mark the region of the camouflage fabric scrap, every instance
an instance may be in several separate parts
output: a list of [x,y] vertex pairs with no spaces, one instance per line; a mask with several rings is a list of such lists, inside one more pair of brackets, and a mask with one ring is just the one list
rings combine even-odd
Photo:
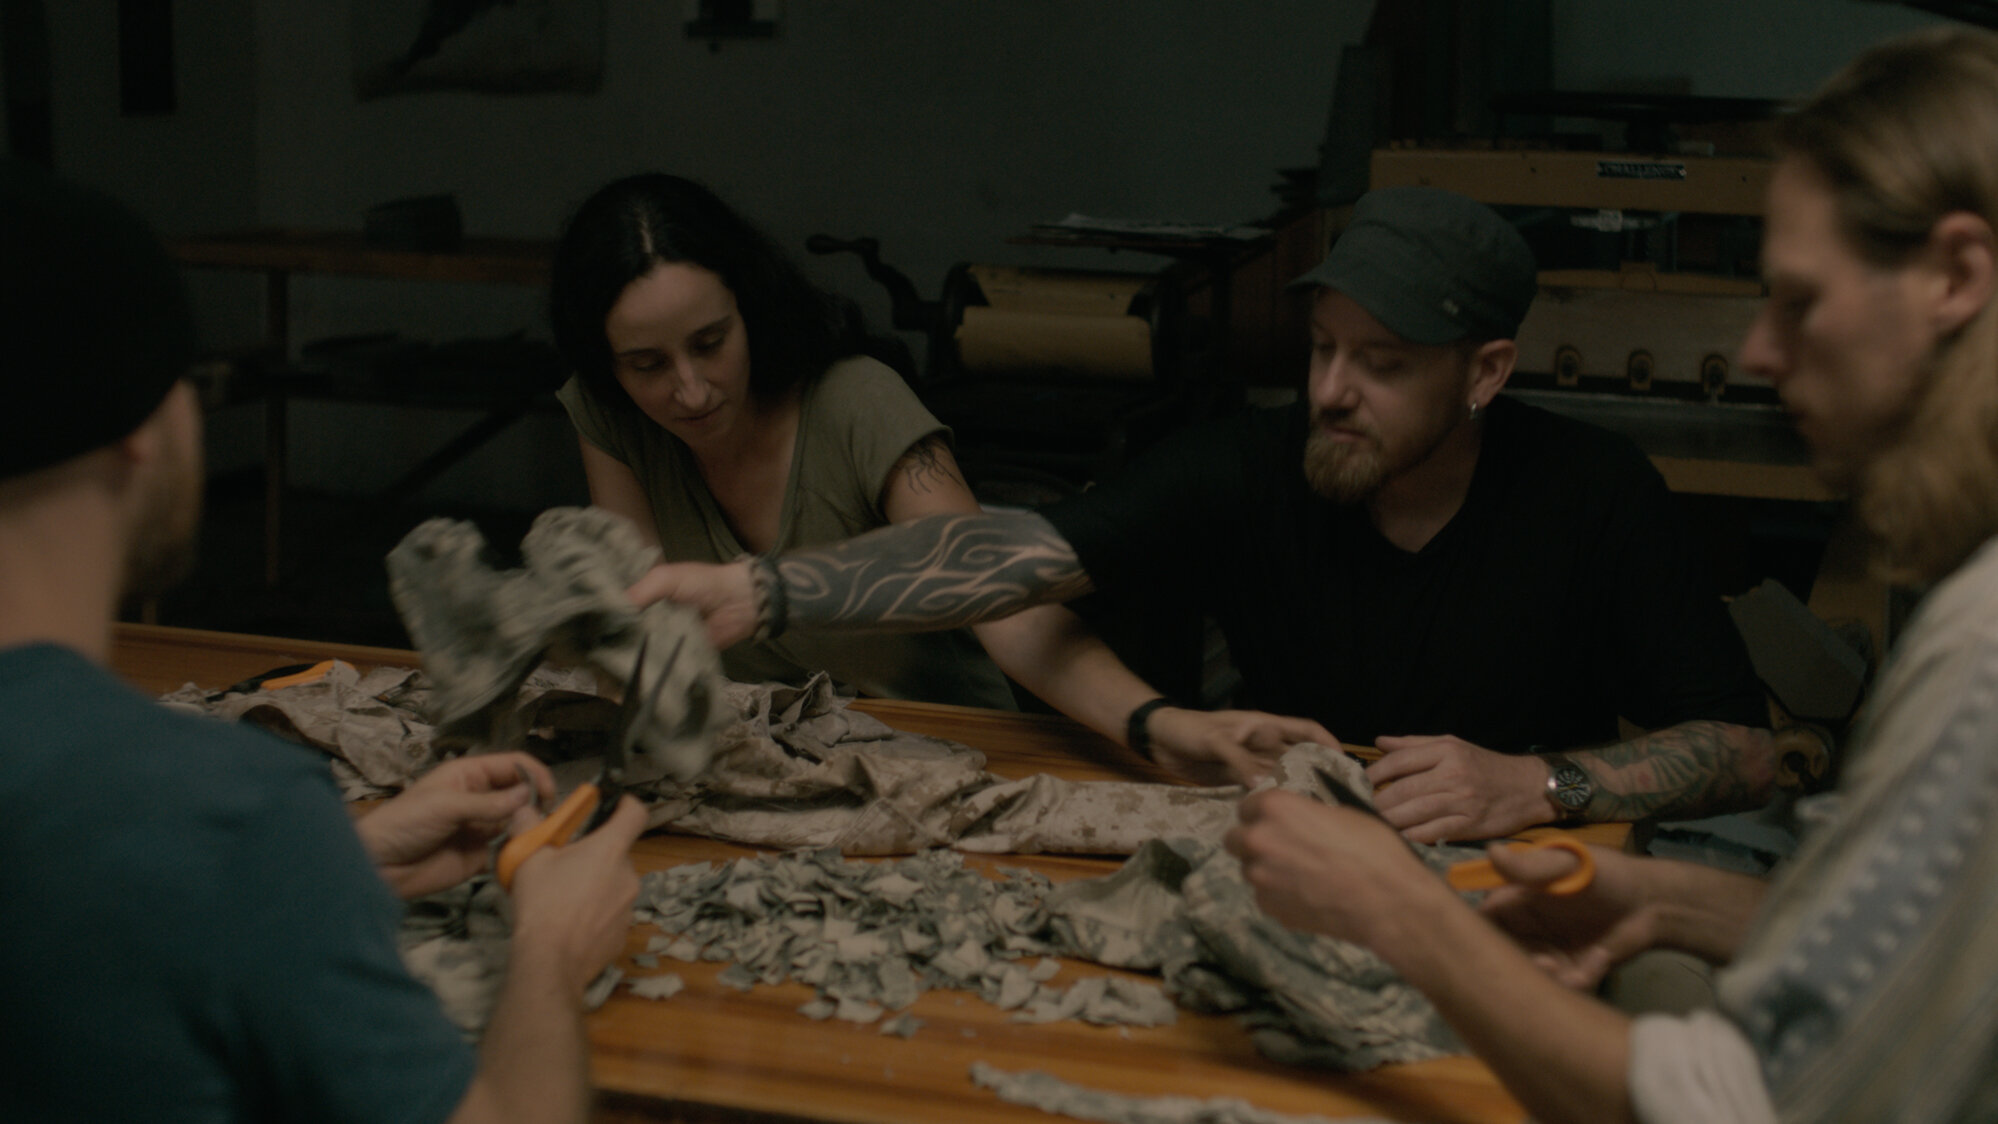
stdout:
[[[1149,840],[1111,876],[1068,883],[1051,891],[1047,904],[1055,943],[1066,953],[1113,966],[1160,972],[1172,999],[1194,1010],[1241,1014],[1253,1029],[1259,1050],[1277,1061],[1356,1070],[1462,1052],[1461,1045],[1427,1000],[1372,953],[1352,943],[1290,930],[1260,912],[1236,861],[1221,848],[1217,834]],[[1357,792],[1371,791],[1356,761],[1320,747],[1300,744],[1286,753],[1276,771],[1276,784],[1324,796],[1316,772],[1331,771]],[[1425,860],[1440,871],[1453,861],[1477,855],[1474,848],[1422,848]]]
[[[338,659],[326,675],[313,682],[219,695],[190,683],[160,697],[162,703],[178,710],[246,722],[326,753],[344,799],[355,800],[393,795],[458,751],[493,747],[454,745],[439,737],[425,715],[431,686],[423,671],[383,666],[364,675]],[[527,732],[526,746],[551,765],[561,792],[600,772],[603,738],[618,713],[616,702],[598,696],[596,675],[588,669],[543,666],[532,670],[513,699],[512,725]]]
[[555,508],[538,517],[521,543],[522,568],[493,569],[486,541],[472,523],[431,519],[411,531],[387,556],[390,593],[422,658],[433,687],[428,710],[440,737],[503,745],[519,740],[507,703],[540,661],[593,668],[618,685],[629,680],[642,644],[649,653],[648,679],[663,674],[667,680],[652,713],[643,717],[630,779],[692,778],[707,766],[715,733],[730,716],[719,702],[725,681],[696,611],[663,602],[637,610],[623,592],[658,560],[658,550],[643,543],[636,528],[619,516],[594,508]]
[[801,687],[732,685],[728,697],[740,719],[723,729],[709,771],[692,782],[652,784],[642,794],[656,803],[653,823],[669,823],[677,830],[754,846],[779,848],[830,847],[849,855],[905,854],[940,845],[977,853],[1071,853],[1128,854],[1148,839],[1175,834],[1217,834],[1233,821],[1238,787],[1202,788],[1139,782],[1075,782],[1041,774],[1010,781],[986,772],[984,754],[956,742],[899,731],[850,706],[820,674]]
[[209,692],[190,684],[161,697],[161,701],[174,709],[240,721],[269,730],[279,736],[326,751],[335,763],[335,777],[345,798],[352,799],[394,792],[439,763],[430,725],[407,703],[411,694],[421,690],[419,673],[407,668],[380,668],[363,675],[346,662],[336,660],[327,674],[311,682],[276,689],[227,694],[211,701]]

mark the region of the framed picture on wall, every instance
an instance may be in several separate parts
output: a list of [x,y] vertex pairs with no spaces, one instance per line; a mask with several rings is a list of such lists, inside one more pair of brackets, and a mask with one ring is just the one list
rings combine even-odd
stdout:
[[448,90],[514,94],[549,92],[594,93],[602,83],[604,0],[352,0],[353,72],[357,97],[363,100],[401,93]]

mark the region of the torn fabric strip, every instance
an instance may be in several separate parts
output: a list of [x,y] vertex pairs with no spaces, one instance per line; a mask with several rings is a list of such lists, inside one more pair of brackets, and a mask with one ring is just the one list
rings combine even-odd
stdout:
[[[971,1080],[980,1087],[990,1089],[1002,1100],[1077,1119],[1112,1124],[1335,1124],[1319,1115],[1291,1116],[1263,1110],[1238,1097],[1197,1098],[1182,1096],[1134,1096],[1080,1086],[1042,1071],[1005,1071],[984,1062],[974,1062],[970,1070]],[[1389,1124],[1378,1118],[1342,1118],[1339,1124]]]

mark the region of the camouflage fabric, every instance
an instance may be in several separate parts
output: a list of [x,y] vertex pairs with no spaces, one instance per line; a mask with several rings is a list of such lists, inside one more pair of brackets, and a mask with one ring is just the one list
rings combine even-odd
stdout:
[[[478,877],[445,891],[409,902],[397,935],[399,955],[412,976],[434,991],[445,1013],[467,1040],[476,1042],[482,1035],[505,977],[509,959],[512,918],[510,899],[492,878]],[[615,965],[604,968],[582,996],[586,1011],[600,1008],[623,978],[623,970]]]
[[[1127,853],[1160,834],[1210,834],[1225,830],[1241,790],[1120,782],[1072,782],[1044,775],[1007,781],[986,771],[984,754],[956,742],[896,730],[848,705],[823,675],[801,687],[726,683],[719,689],[711,763],[700,776],[681,783],[654,770],[632,779],[632,791],[650,807],[649,824],[751,845],[784,849],[831,847],[851,855],[908,854],[938,845],[982,853]],[[213,699],[192,684],[163,697],[174,706],[252,722],[328,752],[348,799],[391,794],[454,752],[492,748],[445,736],[426,716],[449,711],[427,672],[380,668],[364,677],[343,663],[318,682]],[[562,791],[598,773],[604,737],[616,719],[617,704],[596,694],[598,678],[589,668],[531,668],[511,695],[485,705],[483,722],[513,732],[509,745],[526,748],[550,764]]]
[[[1047,903],[1056,942],[1066,953],[1113,966],[1161,972],[1168,995],[1191,1010],[1241,1014],[1252,1028],[1259,1051],[1278,1061],[1358,1070],[1462,1052],[1462,1046],[1428,1001],[1369,951],[1355,944],[1288,929],[1261,913],[1235,859],[1220,848],[1218,835],[1165,837],[1146,842],[1117,873],[1055,888]],[[1314,745],[1293,746],[1278,764],[1273,783],[1326,799],[1317,771],[1332,772],[1357,793],[1371,791],[1358,764],[1344,754]],[[1471,848],[1421,847],[1424,860],[1437,869],[1479,853]]]
[[506,973],[511,933],[510,913],[502,889],[489,878],[480,878],[407,904],[398,936],[399,953],[413,976],[435,991],[447,1016],[468,1039],[475,1040],[481,1035]]
[[[378,668],[364,675],[338,659],[324,677],[308,683],[220,695],[190,683],[160,697],[172,709],[242,721],[325,752],[344,798],[353,800],[393,795],[447,757],[471,747],[440,737],[425,715],[432,687],[423,672],[407,668]],[[509,724],[527,733],[522,744],[551,765],[561,792],[599,773],[603,740],[616,718],[617,702],[598,696],[597,676],[588,668],[558,668],[543,665],[530,672],[513,699]]]
[[422,719],[412,703],[425,690],[420,673],[408,668],[381,668],[364,675],[343,661],[335,661],[327,674],[314,681],[283,688],[236,693],[210,698],[210,692],[190,684],[160,697],[172,709],[242,721],[300,743],[320,748],[333,759],[335,777],[345,798],[354,799],[393,793],[440,762],[431,725]]
[[494,570],[486,541],[471,523],[434,518],[413,529],[387,556],[390,593],[418,650],[433,688],[427,709],[441,737],[504,745],[518,741],[520,732],[508,703],[531,671],[545,658],[556,664],[591,667],[619,686],[629,681],[642,643],[650,654],[646,674],[667,680],[652,713],[643,717],[629,779],[692,778],[706,767],[715,733],[728,717],[717,701],[725,681],[697,613],[663,601],[638,611],[623,592],[659,559],[627,520],[596,508],[556,508],[539,515],[520,545],[523,568]]
[[[1460,1050],[1427,1002],[1358,946],[1292,932],[1261,916],[1235,862],[1218,847],[1241,789],[993,777],[976,749],[894,730],[847,705],[822,677],[801,688],[725,684],[718,694],[723,722],[708,769],[687,782],[664,777],[637,787],[657,824],[793,853],[714,867],[701,863],[648,876],[640,911],[667,931],[645,955],[731,960],[723,980],[742,986],[799,978],[822,991],[804,1014],[870,1022],[904,1008],[926,987],[968,987],[1026,1020],[1158,1021],[1170,1015],[1164,996],[1190,1008],[1245,1016],[1262,1051],[1278,1060],[1356,1070]],[[193,688],[176,694],[194,706],[282,720],[371,781],[413,777],[439,752],[416,710],[453,712],[463,701],[436,707],[424,677],[401,671],[361,678],[339,669],[324,682],[210,702]],[[480,1023],[503,968],[504,926],[483,915],[504,909],[504,895],[470,892],[438,921],[418,911],[408,950],[414,971],[440,989],[461,1025]],[[480,704],[527,731],[564,786],[591,775],[615,706],[594,696],[590,673],[532,667],[514,692]],[[987,880],[938,846],[985,852],[1133,853],[1117,873],[1056,887],[1026,870]],[[1298,745],[1278,763],[1272,783],[1326,799],[1319,773],[1329,771],[1358,793],[1370,791],[1359,764],[1333,747]],[[1163,986],[1087,981],[1059,989],[1021,959],[1058,955],[1161,974]],[[1458,849],[1424,849],[1433,866],[1476,853]],[[892,864],[853,862],[847,855],[915,854]],[[503,951],[453,946],[453,941],[497,941]]]
[[679,830],[751,845],[781,848],[832,847],[847,855],[906,854],[940,845],[981,853],[1127,853],[1158,834],[1219,832],[1232,822],[1240,788],[1200,788],[1132,782],[1072,782],[1041,774],[1008,782],[986,771],[984,754],[955,742],[895,730],[866,714],[850,709],[822,674],[801,687],[733,685],[728,696],[740,719],[722,731],[710,770],[691,783],[651,785],[646,794],[661,803],[655,819]]

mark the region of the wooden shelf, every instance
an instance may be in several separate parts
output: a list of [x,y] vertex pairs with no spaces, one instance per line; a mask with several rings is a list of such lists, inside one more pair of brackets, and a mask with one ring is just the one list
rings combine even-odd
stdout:
[[[290,279],[295,273],[435,282],[546,286],[554,248],[552,241],[471,237],[452,251],[425,251],[391,248],[369,241],[357,231],[270,227],[183,238],[169,242],[169,250],[185,265],[262,273],[265,287],[266,347],[283,363],[290,359]],[[287,478],[287,402],[290,397],[337,396],[322,386],[289,386],[284,379],[264,380],[266,500],[265,509],[265,583],[275,587],[281,579],[282,507]],[[528,401],[515,388],[498,388],[483,404],[487,416],[458,434],[396,483],[395,490],[414,489],[491,438],[527,410]],[[407,403],[407,395],[344,395],[395,404]]]
[[537,285],[546,284],[554,243],[548,241],[484,238],[465,239],[460,249],[452,251],[419,251],[390,248],[366,241],[359,233],[293,228],[264,228],[178,239],[169,245],[176,258],[190,265],[251,270],[435,281]]
[[1766,158],[1735,157],[1656,156],[1593,152],[1408,149],[1376,149],[1371,160],[1371,187],[1429,185],[1449,189],[1491,205],[1613,209],[1760,216],[1774,161]]

